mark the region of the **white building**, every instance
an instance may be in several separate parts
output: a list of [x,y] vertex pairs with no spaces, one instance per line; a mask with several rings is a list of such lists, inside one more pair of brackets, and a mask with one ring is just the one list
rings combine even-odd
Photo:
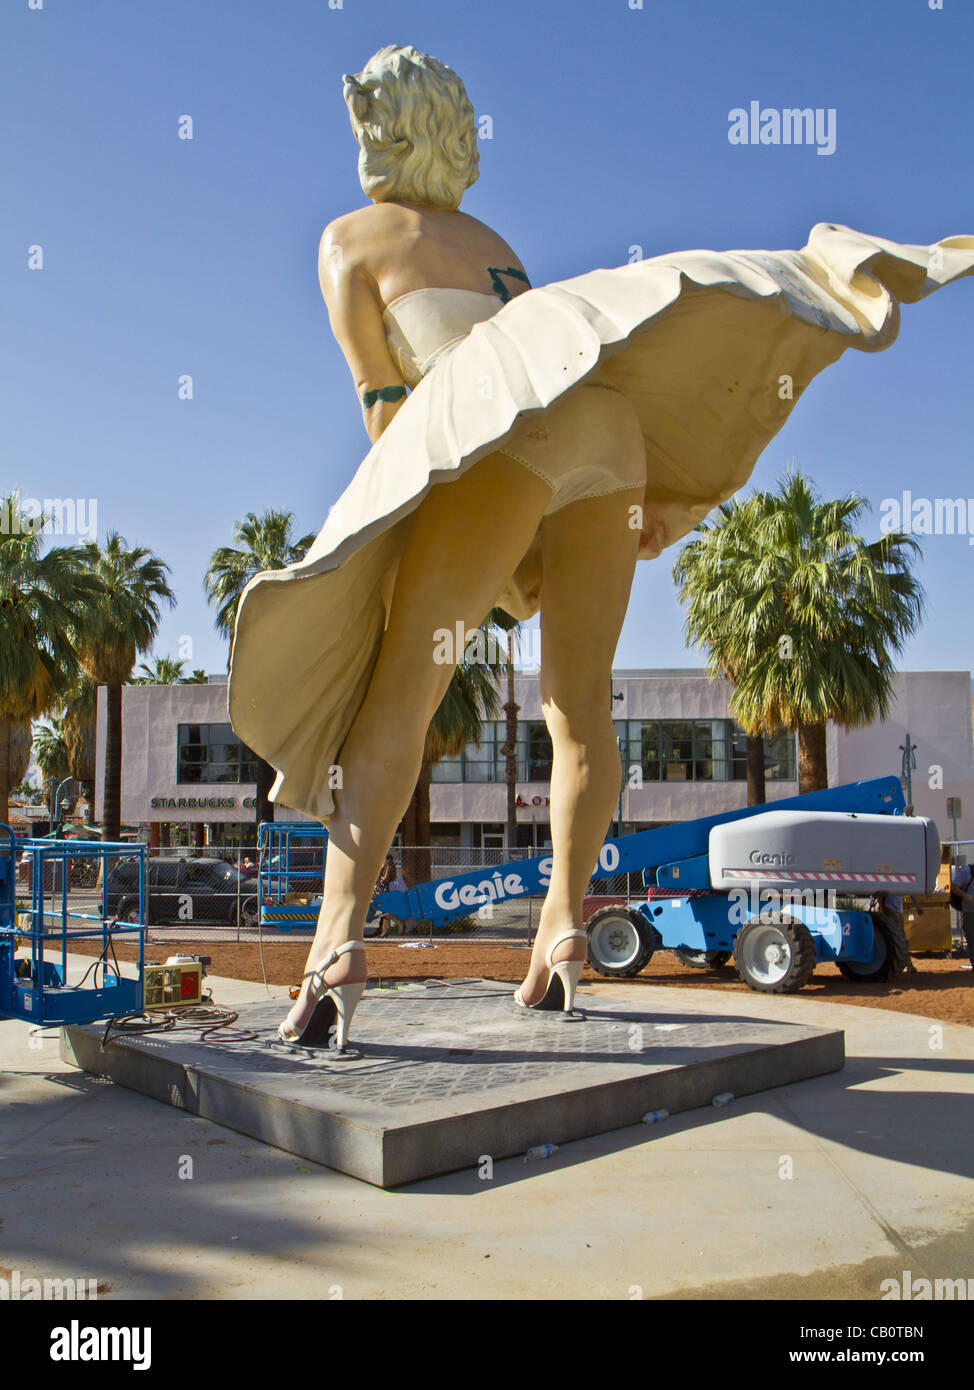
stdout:
[[[227,717],[225,675],[204,685],[128,686],[123,688],[122,822],[129,826],[148,826],[151,842],[253,843],[256,787],[253,755],[236,740]],[[698,669],[618,671],[612,677],[612,708],[627,780],[621,795],[621,828],[625,832],[746,806],[744,739],[727,712],[731,687]],[[956,826],[959,839],[974,839],[974,759],[969,672],[904,672],[895,678],[894,696],[887,721],[848,733],[830,726],[827,741],[830,784],[900,774],[907,731],[917,751],[911,791],[916,812],[934,818],[943,838],[954,838],[946,798],[961,798],[963,813]],[[466,847],[503,847],[506,830],[505,722],[486,722],[480,747],[470,744],[460,758],[435,765],[431,793],[433,843]],[[550,834],[548,808],[551,750],[542,716],[538,675],[526,671],[515,679],[515,699],[520,706],[518,742],[518,841],[521,846],[545,846]],[[798,794],[795,738],[783,735],[766,741],[768,801]],[[98,691],[96,817],[101,818],[105,743],[105,691]],[[302,818],[281,807],[277,819]]]
[[[231,730],[227,712],[227,677],[210,675],[207,684],[126,686],[122,690],[122,760],[121,821],[126,826],[148,826],[150,843],[253,843],[256,785],[253,761]],[[96,821],[102,818],[107,714],[104,686],[98,690],[96,737]]]

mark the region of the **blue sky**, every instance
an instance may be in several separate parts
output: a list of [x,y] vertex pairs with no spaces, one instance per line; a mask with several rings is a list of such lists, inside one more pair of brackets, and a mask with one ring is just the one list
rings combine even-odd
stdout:
[[[226,652],[201,588],[208,557],[247,510],[292,509],[298,534],[316,530],[369,448],[358,404],[317,287],[316,248],[324,224],[364,202],[340,79],[387,43],[413,44],[453,65],[494,134],[481,142],[481,174],[462,205],[513,244],[535,286],[626,261],[634,244],[648,257],[687,248],[800,248],[814,222],[834,221],[898,241],[925,243],[974,229],[970,108],[974,7],[962,0],[815,0],[815,4],[644,0],[532,0],[531,4],[328,0],[89,0],[85,2],[5,0],[0,16],[5,211],[0,240],[4,308],[0,489],[18,484],[25,496],[96,499],[99,537],[111,529],[154,550],[170,564],[179,607],[165,618],[154,652],[172,654],[189,637],[192,666],[225,670]],[[751,483],[768,487],[794,461],[827,496],[858,490],[874,503],[865,534],[877,535],[883,498],[974,496],[971,441],[974,283],[967,279],[904,311],[900,340],[881,355],[850,351],[815,382],[757,465]],[[974,552],[967,535],[927,536],[919,573],[928,595],[927,617],[901,662],[910,669],[974,665],[970,600]],[[670,552],[639,566],[616,667],[700,665],[685,648]],[[735,146],[728,141],[728,112],[756,100],[766,107],[835,108],[836,152],[822,156],[809,146]],[[28,246],[43,247],[43,270],[28,270]],[[177,398],[181,375],[193,375],[194,399]],[[193,140],[177,138],[183,115],[193,117]]]

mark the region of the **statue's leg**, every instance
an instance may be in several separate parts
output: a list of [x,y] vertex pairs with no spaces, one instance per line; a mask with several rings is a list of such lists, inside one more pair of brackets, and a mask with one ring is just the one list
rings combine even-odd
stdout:
[[[644,500],[643,486],[569,504],[545,519],[542,526],[541,673],[542,708],[554,749],[550,796],[553,864],[530,965],[520,994],[525,1004],[537,1003],[544,994],[548,976],[545,953],[562,932],[582,928],[582,901],[619,797],[621,769],[610,701],[611,665],[627,607],[637,558],[640,530],[631,524]],[[553,955],[554,962],[585,958],[585,943],[575,938],[559,945]]]
[[[433,488],[414,513],[399,565],[388,625],[366,696],[337,759],[343,776],[330,823],[322,908],[305,971],[314,970],[339,943],[363,937],[365,917],[379,869],[417,782],[428,726],[453,676],[457,660],[443,661],[443,643],[434,637],[437,630],[455,633],[458,621],[469,631],[483,619],[532,542],[553,491],[543,480],[508,457],[494,453],[481,460],[459,479]],[[363,978],[360,951],[342,955],[327,972],[328,985]],[[310,1013],[307,981],[289,1018],[291,1028],[300,1030]]]

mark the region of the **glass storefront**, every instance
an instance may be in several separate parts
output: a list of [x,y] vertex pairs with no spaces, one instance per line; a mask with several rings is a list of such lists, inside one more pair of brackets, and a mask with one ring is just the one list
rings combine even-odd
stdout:
[[[614,722],[624,767],[639,767],[643,781],[672,781],[721,782],[746,780],[746,736],[731,719],[696,720],[623,720]],[[481,744],[468,743],[460,757],[438,761],[432,768],[432,781],[444,783],[503,783],[506,779],[506,759],[502,749],[507,738],[505,721],[485,722]],[[544,721],[520,721],[517,738],[517,782],[550,782],[553,747]],[[795,735],[785,732],[764,738],[767,781],[795,781],[796,775]]]
[[257,827],[254,821],[246,822],[144,822],[139,837],[147,840],[153,848],[193,848],[200,850],[210,846],[226,849],[243,848],[254,848],[257,844]]

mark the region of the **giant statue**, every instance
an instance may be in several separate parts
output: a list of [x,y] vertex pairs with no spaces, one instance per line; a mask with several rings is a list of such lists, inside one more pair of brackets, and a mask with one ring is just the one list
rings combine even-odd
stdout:
[[570,1011],[586,952],[581,903],[619,795],[620,763],[606,689],[637,560],[656,557],[746,483],[757,460],[812,379],[850,347],[869,352],[886,348],[898,334],[900,306],[974,270],[974,236],[952,236],[931,246],[900,245],[829,223],[816,225],[801,251],[682,252],[582,274],[534,289],[518,255],[497,232],[459,210],[463,193],[479,176],[474,111],[459,77],[443,63],[410,47],[388,46],[343,83],[367,205],[335,218],[320,238],[319,278],[332,329],[348,363],[372,445],[302,562],[255,577],[239,604],[232,654],[228,710],[238,736],[279,771],[271,796],[324,822],[329,835],[322,907],[301,990],[278,1033],[284,1041],[344,1046],[366,976],[363,928],[376,877],[418,779],[427,729],[463,653],[444,661],[442,632],[471,631],[495,605],[520,620],[541,612],[541,703],[554,750],[550,795],[553,868],[526,977],[514,997],[519,1009]]

